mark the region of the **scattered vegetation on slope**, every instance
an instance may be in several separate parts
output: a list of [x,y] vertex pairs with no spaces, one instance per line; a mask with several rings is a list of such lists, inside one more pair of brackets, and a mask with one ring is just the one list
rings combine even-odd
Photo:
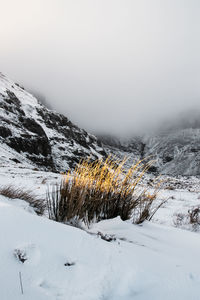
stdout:
[[195,206],[197,207],[191,207],[193,208],[189,209],[187,213],[178,213],[174,215],[174,225],[177,227],[181,228],[190,229],[194,231],[198,231],[200,227],[200,206]]
[[23,200],[29,203],[31,207],[33,207],[35,211],[38,215],[42,215],[44,213],[46,206],[45,200],[40,198],[32,193],[32,191],[17,187],[11,185],[7,185],[7,186],[0,187],[0,195],[4,196],[10,199],[18,199]]
[[49,218],[61,222],[71,222],[75,223],[81,221],[88,225],[92,222],[95,222],[120,216],[122,220],[132,219],[134,223],[139,224],[145,220],[149,220],[155,212],[160,206],[155,207],[153,204],[158,192],[159,184],[156,185],[152,193],[139,184],[142,178],[153,162],[143,164],[143,161],[140,161],[135,164],[126,172],[124,168],[125,159],[121,162],[110,157],[105,161],[99,160],[91,163],[89,159],[81,161],[74,172],[69,173],[63,177],[61,184],[53,186],[51,191],[47,192],[47,203]]

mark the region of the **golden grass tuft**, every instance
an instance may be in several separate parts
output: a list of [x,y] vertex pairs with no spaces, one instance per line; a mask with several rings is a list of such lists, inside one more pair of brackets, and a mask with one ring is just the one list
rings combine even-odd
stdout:
[[105,161],[99,160],[91,163],[89,159],[83,160],[79,163],[75,170],[65,175],[60,185],[54,186],[51,192],[49,190],[47,197],[47,204],[50,218],[60,222],[68,222],[75,219],[80,220],[87,224],[93,222],[120,216],[122,220],[126,220],[132,218],[134,223],[140,223],[150,218],[152,213],[151,208],[157,194],[159,185],[155,187],[154,191],[150,193],[147,189],[142,187],[140,184],[142,178],[149,168],[155,162],[151,161],[145,164],[143,159],[136,163],[127,171],[124,167],[126,158],[121,162],[109,156]]

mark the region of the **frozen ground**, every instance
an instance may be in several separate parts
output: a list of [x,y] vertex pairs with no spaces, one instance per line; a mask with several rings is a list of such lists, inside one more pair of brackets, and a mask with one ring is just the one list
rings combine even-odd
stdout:
[[[199,260],[200,238],[199,233],[174,227],[174,215],[180,212],[187,212],[190,207],[199,204],[199,178],[181,178],[177,179],[167,178],[168,189],[162,190],[159,197],[168,199],[167,203],[157,213],[151,222],[146,222],[141,226],[134,225],[129,222],[123,222],[118,218],[101,222],[92,226],[87,232],[70,226],[60,224],[38,216],[28,210],[24,202],[17,200],[9,200],[1,195],[0,200],[0,294],[0,300],[16,300],[20,299],[33,300],[41,300],[45,299],[60,300],[128,300],[137,299],[144,300],[148,299],[157,300],[165,299],[169,300],[186,299],[196,300],[200,299],[200,275]],[[34,190],[36,194],[45,195],[47,185],[60,180],[61,174],[41,172],[30,169],[17,168],[13,166],[0,166],[0,179],[1,185],[11,184]],[[21,253],[26,260],[24,263],[20,262],[15,253]],[[21,294],[19,273],[21,271],[24,294]],[[100,235],[106,235],[114,239],[110,242],[104,241]]]

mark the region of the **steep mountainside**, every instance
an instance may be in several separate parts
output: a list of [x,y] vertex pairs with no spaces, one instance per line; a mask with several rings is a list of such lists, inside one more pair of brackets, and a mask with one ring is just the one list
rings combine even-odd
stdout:
[[79,128],[67,119],[68,118],[47,108],[32,95],[0,73],[0,164],[23,166],[28,166],[32,168],[48,169],[54,171],[63,171],[74,167],[81,158],[91,156],[91,160],[111,153],[121,158],[125,156],[131,157],[127,164],[128,166],[133,160],[150,156],[157,161],[150,171],[171,175],[200,175],[200,118],[198,112],[193,113],[189,112],[178,120],[165,130],[163,129],[155,134],[137,137],[127,140],[118,139],[115,137],[106,136],[96,137]]
[[157,173],[172,175],[200,175],[200,127],[197,126],[198,122],[194,118],[193,122],[185,120],[184,124],[180,123],[173,127],[164,131],[154,134],[132,139],[128,141],[119,141],[102,137],[101,139],[106,150],[120,156],[126,155],[131,157],[130,162],[135,158],[142,159],[146,157],[150,157],[155,160],[154,166],[151,167],[150,171]]
[[156,165],[158,171],[164,174],[175,175],[200,175],[200,128],[188,128],[186,129],[177,129],[171,130],[167,132],[143,139],[145,145],[144,150],[144,156],[152,155],[157,160]]
[[101,144],[96,137],[79,128],[71,122],[64,116],[48,109],[43,105],[34,97],[17,84],[16,84],[0,73],[0,160],[1,164],[11,162],[15,164],[27,165],[55,171],[64,171],[69,168],[74,167],[81,158],[91,156],[91,160],[106,155],[106,153]]
[[118,158],[122,160],[125,158],[127,159],[125,163],[125,167],[130,168],[134,162],[139,160],[141,157],[143,152],[144,146],[144,145],[141,138],[137,137],[130,139],[132,140],[126,139],[126,140],[108,135],[100,135],[102,136],[98,136],[98,138],[102,143],[107,153],[111,154],[113,156]]

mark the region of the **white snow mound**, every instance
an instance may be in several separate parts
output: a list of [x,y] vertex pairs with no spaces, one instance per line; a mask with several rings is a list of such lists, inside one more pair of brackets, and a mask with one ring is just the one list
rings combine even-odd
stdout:
[[[200,299],[200,276],[199,259],[200,239],[198,234],[191,232],[156,224],[146,223],[141,226],[134,225],[129,222],[124,222],[119,218],[100,222],[92,227],[89,233],[76,228],[54,222],[27,212],[23,208],[12,205],[12,201],[7,201],[2,197],[0,201],[0,245],[0,271],[0,300],[37,300],[51,299],[58,300],[101,300],[105,299],[114,300],[150,299],[155,300]],[[109,243],[95,234],[99,232],[112,236],[117,239]],[[22,272],[23,296],[20,289],[19,272]],[[18,258],[17,253],[21,253],[25,260],[21,262]]]

